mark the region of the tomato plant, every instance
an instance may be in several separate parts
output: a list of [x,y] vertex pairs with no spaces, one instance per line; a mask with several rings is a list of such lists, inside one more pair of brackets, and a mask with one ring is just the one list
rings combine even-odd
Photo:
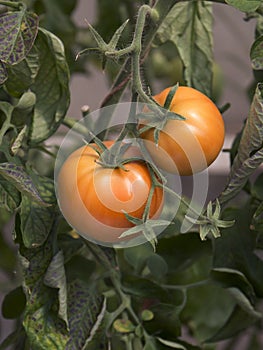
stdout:
[[[57,181],[57,194],[61,209],[69,223],[79,232],[83,235],[105,243],[112,243],[121,241],[120,235],[126,230],[133,225],[124,214],[126,213],[136,218],[141,219],[145,210],[152,184],[150,174],[146,164],[139,160],[135,161],[125,162],[122,166],[116,165],[109,167],[100,162],[100,157],[95,148],[96,144],[91,144],[80,148],[73,152],[66,160],[59,173]],[[155,188],[149,210],[149,218],[157,218],[162,209],[163,196],[161,188]],[[109,148],[113,145],[113,141],[105,141],[104,145]],[[136,150],[132,151],[128,150],[129,154],[137,154]]]
[[[74,0],[0,0],[0,334],[0,350],[110,350],[167,350],[171,349],[196,350],[262,350],[263,252],[263,178],[262,173],[263,151],[263,44],[263,0],[188,0],[98,0],[94,1]],[[236,33],[239,44],[254,36],[254,41],[242,49],[242,56],[235,51],[223,53],[232,70],[228,71],[216,54],[226,42],[216,30],[217,23],[223,24],[229,38]],[[226,141],[222,155],[225,168],[211,172],[201,171],[214,161],[222,148],[225,133]],[[249,90],[241,74],[244,70],[252,74]],[[236,106],[231,91],[238,95],[238,105],[246,99],[245,108]],[[97,74],[107,87],[107,92],[97,86]],[[84,88],[74,85],[78,77],[87,84]],[[223,86],[215,61],[226,78]],[[86,94],[83,107],[78,100],[80,92]],[[237,15],[240,19],[238,31],[233,24]],[[239,125],[229,127],[237,115]],[[143,237],[144,241],[135,246],[136,237]],[[78,105],[77,111],[71,108],[70,101]],[[220,100],[214,87],[219,84]],[[94,97],[102,99],[96,106]],[[95,18],[83,21],[93,13]],[[95,83],[90,79],[96,71]],[[219,10],[225,11],[223,16],[218,16]],[[75,19],[78,12],[82,19]]]
[[[157,147],[154,136],[154,127],[142,133],[143,140],[146,140],[145,145],[154,161],[162,169],[172,173],[178,173],[181,175],[189,175],[203,170],[209,166],[216,158],[223,147],[225,131],[224,128],[224,122],[220,112],[216,106],[208,97],[197,90],[190,87],[179,86],[174,95],[169,106],[169,110],[180,115],[186,119],[184,121],[171,119],[166,122],[159,135]],[[153,97],[157,103],[163,107],[171,88],[167,88]]]

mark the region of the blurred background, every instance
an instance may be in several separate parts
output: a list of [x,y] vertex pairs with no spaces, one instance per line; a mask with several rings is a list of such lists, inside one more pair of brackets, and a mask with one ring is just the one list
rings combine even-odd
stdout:
[[[219,91],[217,103],[220,107],[229,102],[231,106],[224,115],[226,130],[226,138],[224,148],[229,148],[237,132],[241,130],[244,120],[248,114],[250,101],[248,95],[253,79],[249,56],[250,46],[253,41],[254,36],[255,24],[254,20],[248,21],[244,21],[244,15],[240,12],[229,6],[217,4],[214,7],[214,54],[219,76]],[[98,109],[107,92],[109,86],[104,74],[94,65],[90,65],[89,70],[89,75],[85,76],[79,73],[75,73],[71,81],[71,102],[68,115],[77,119],[82,118],[81,109],[83,105],[88,105],[92,111]],[[213,197],[223,189],[229,168],[229,157],[228,153],[223,152],[209,170],[210,178],[210,191],[209,196]],[[80,0],[73,14],[73,21],[79,26],[87,27],[86,21],[93,23],[96,18],[97,10],[95,0]],[[13,321],[0,319],[0,341],[7,336],[12,329],[13,325]],[[6,239],[11,242],[11,238],[9,233]],[[0,294],[0,304],[2,301],[4,295]],[[157,85],[162,89],[162,80]],[[1,280],[4,281],[5,276],[0,276]],[[154,93],[158,93],[157,89]]]

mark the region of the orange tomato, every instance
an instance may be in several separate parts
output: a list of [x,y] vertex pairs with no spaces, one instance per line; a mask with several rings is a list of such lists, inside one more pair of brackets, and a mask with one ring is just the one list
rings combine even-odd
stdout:
[[[146,147],[156,165],[162,169],[170,173],[176,173],[182,175],[190,175],[201,171],[205,169],[216,159],[222,148],[225,134],[224,123],[222,116],[215,104],[207,96],[195,89],[189,87],[179,86],[171,102],[169,110],[185,117],[185,120],[180,120],[168,119],[163,129],[160,132],[157,146],[154,141],[154,127],[142,133],[141,137],[144,139]],[[159,94],[153,97],[157,101],[160,106],[164,106],[166,98],[171,88],[169,87],[164,90]]]
[[[92,148],[88,145],[82,147],[73,152],[65,161],[59,173],[57,181],[57,195],[60,207],[64,216],[71,226],[84,237],[103,242],[111,243],[120,241],[119,235],[134,225],[126,218],[124,212],[138,218],[142,218],[152,183],[150,174],[146,164],[141,161],[133,161],[125,164],[125,170],[121,168],[108,168],[99,163],[99,155],[92,147],[98,148],[95,144],[91,144]],[[162,210],[163,192],[161,188],[156,188],[154,192],[150,208],[149,216],[153,218],[157,217]],[[105,141],[104,144],[109,148],[113,143],[113,141]],[[127,153],[131,153],[129,148]],[[130,238],[128,235],[126,239]]]

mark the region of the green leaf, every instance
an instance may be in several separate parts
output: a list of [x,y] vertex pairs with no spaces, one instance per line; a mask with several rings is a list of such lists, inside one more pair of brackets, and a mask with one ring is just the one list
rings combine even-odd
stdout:
[[[1,251],[0,258],[0,269],[5,272],[11,275],[16,268],[17,261],[16,256],[16,252],[14,252],[7,242],[6,239],[0,229],[0,253]],[[2,228],[5,225],[1,222]]]
[[86,350],[90,349],[89,345],[93,347],[95,342],[100,345],[94,348],[97,349],[100,347],[105,349],[106,337],[104,324],[104,320],[106,316],[106,304],[103,295],[99,293],[95,286],[90,286],[86,283],[77,279],[68,284],[68,314],[70,330],[70,337],[64,350],[77,350],[81,349]]
[[23,323],[29,337],[30,341],[31,347],[36,350],[44,350],[48,349],[61,350],[65,350],[65,348],[68,337],[62,320],[58,319],[55,314],[48,310],[48,306],[42,306],[34,312],[26,313]]
[[14,64],[20,62],[27,54],[30,50],[34,42],[37,32],[38,22],[38,18],[35,14],[26,12],[23,8],[21,11],[7,12],[0,16],[0,60],[5,63]]
[[68,109],[70,99],[69,86],[69,71],[65,56],[63,44],[55,35],[42,28],[39,31],[30,55],[25,58],[20,64],[10,69],[10,75],[7,84],[8,90],[16,95],[23,92],[28,88],[35,94],[36,98],[30,131],[30,140],[33,145],[45,140],[55,132],[62,121]]
[[3,64],[0,60],[0,86],[6,81],[8,77],[6,68],[4,64],[4,62]]
[[156,254],[152,254],[148,257],[147,262],[147,266],[152,274],[156,280],[159,280],[164,279],[164,278],[168,271],[168,266],[165,260],[160,255]]
[[240,10],[240,11],[247,12],[252,12],[257,10],[257,9],[261,4],[261,0],[226,0],[227,3]]
[[263,161],[263,150],[262,146],[263,140],[263,84],[258,84],[251,106],[248,118],[243,131],[236,156],[232,165],[228,183],[225,189],[218,198],[221,204],[231,199],[240,192],[246,183],[249,177],[258,167]]
[[30,91],[26,91],[26,92],[22,94],[14,108],[12,112],[11,121],[12,123],[18,130],[22,128],[26,128],[26,136],[28,136],[28,131],[30,123],[31,124],[34,111],[34,107],[36,102],[36,98],[35,94]]
[[158,284],[148,279],[140,277],[129,275],[125,275],[123,281],[123,289],[127,292],[139,297],[157,298],[159,300],[166,301],[170,299],[169,293],[162,287]]
[[154,314],[154,318],[146,323],[144,323],[145,327],[150,330],[151,334],[157,334],[161,337],[166,337],[169,339],[174,339],[180,336],[181,332],[181,328],[180,315],[181,311],[185,304],[186,295],[184,293],[182,299],[183,303],[179,305],[178,300],[179,292],[175,297],[175,299],[177,304],[169,303],[157,303],[151,307],[151,310]]
[[[42,247],[38,247],[34,249],[29,249],[24,246],[20,229],[19,222],[19,217],[17,217],[16,228],[15,226],[16,236],[16,243],[19,243],[19,260],[24,280],[25,286],[25,291],[27,296],[30,296],[30,294],[38,282],[38,281],[42,279],[52,259],[53,249],[51,241],[52,241],[52,235],[49,236]],[[45,286],[46,290],[48,288]]]
[[31,178],[25,170],[24,167],[11,163],[1,163],[0,166],[0,175],[2,176],[12,184],[16,189],[39,205],[44,207],[48,205],[49,204],[45,203],[36,187]]
[[225,288],[238,288],[246,297],[252,305],[254,305],[256,300],[255,292],[254,291],[253,287],[244,274],[240,271],[229,268],[214,268],[211,272],[210,277],[215,281]]
[[[21,223],[20,227],[22,234],[23,238],[23,242],[27,248],[35,248],[42,245],[51,231],[54,224],[54,220],[56,219],[57,212],[53,206],[43,207],[43,206],[31,201],[27,196],[22,196],[20,219],[21,219]],[[38,177],[38,182],[35,181],[36,185],[41,197],[45,200],[46,203],[52,203],[54,196],[53,189],[53,182],[51,179],[39,176]]]
[[31,248],[41,246],[50,232],[53,225],[54,219],[54,210],[41,207],[36,204],[32,203],[27,197],[23,197],[21,204],[21,230],[23,235],[23,239],[24,243],[27,248]]
[[9,93],[15,97],[19,97],[33,85],[37,75],[40,68],[39,54],[37,45],[35,44],[29,53],[24,60],[17,64],[12,66],[7,67],[8,79],[5,84]]
[[17,240],[20,244],[20,259],[24,283],[24,288],[27,298],[27,302],[26,309],[24,313],[23,324],[30,342],[31,348],[38,350],[50,349],[65,350],[66,343],[68,339],[68,333],[65,322],[58,316],[59,306],[57,290],[49,287],[45,285],[43,280],[48,267],[52,260],[52,255],[56,249],[53,235],[49,235],[42,247],[31,249],[27,249],[23,244],[19,229],[17,229]]
[[147,242],[138,246],[126,248],[124,251],[124,257],[127,262],[133,267],[136,272],[139,272],[145,265],[148,258],[152,253],[153,255],[153,249],[151,245]]
[[156,350],[156,344],[154,338],[150,337],[152,338],[147,338],[147,339],[143,348],[143,350]]
[[256,179],[252,185],[251,183],[251,192],[252,196],[262,201],[263,201],[263,173],[260,173]]
[[202,342],[211,337],[224,325],[231,314],[236,304],[234,298],[225,290],[220,286],[209,283],[205,285],[193,287],[187,291],[187,299],[185,307],[182,312],[181,320],[187,320],[187,324],[191,324],[191,330],[194,338]]
[[135,327],[130,320],[126,319],[116,319],[113,324],[114,329],[118,332],[121,333],[129,333],[134,331],[135,329]]
[[20,203],[21,199],[20,193],[19,192],[14,185],[11,184],[9,180],[0,175],[0,207],[4,208],[13,213],[15,209],[17,209]]
[[90,242],[85,241],[85,243],[90,251],[100,260],[104,267],[108,266],[108,269],[112,269],[113,267],[117,267],[116,256],[115,250],[112,248],[101,246],[98,245]]
[[56,199],[54,185],[54,181],[48,177],[44,176],[41,175],[29,168],[28,171],[37,189],[45,203],[48,203],[47,207],[56,204]]
[[263,68],[263,35],[262,35],[258,37],[253,44],[250,51],[250,56],[253,70],[262,70]]
[[94,260],[89,260],[84,257],[80,255],[75,255],[66,263],[65,267],[66,271],[67,279],[72,280],[75,278],[87,282],[92,274],[95,270],[96,266],[96,264]]
[[168,274],[183,270],[197,261],[203,256],[210,256],[212,253],[211,242],[207,240],[202,242],[199,237],[196,233],[191,232],[183,235],[174,236],[166,238],[160,239],[157,248],[157,253],[162,256],[165,260],[167,264],[168,268]]
[[248,313],[247,311],[242,308],[238,306],[236,306],[227,321],[221,329],[215,334],[210,338],[205,341],[207,342],[211,342],[211,343],[226,339],[232,337],[238,333],[246,329],[262,318],[261,314],[257,312],[252,310]]
[[52,260],[47,270],[44,278],[44,282],[47,286],[58,289],[59,297],[59,310],[58,314],[65,322],[68,327],[67,304],[67,289],[66,276],[64,266],[64,259],[62,251],[60,251],[54,256],[53,256]]
[[21,285],[10,292],[6,295],[5,296],[2,305],[2,315],[7,319],[15,319],[19,317],[22,313],[24,310],[26,303],[26,298]]
[[67,268],[67,264],[69,261],[83,250],[84,244],[81,238],[75,238],[70,235],[71,234],[64,233],[71,230],[71,226],[68,226],[67,222],[63,220],[60,221],[60,225],[58,228],[58,246],[63,252],[65,264],[66,269]]
[[[234,226],[226,229],[222,232],[221,238],[214,241],[213,267],[217,269],[225,268],[239,271],[249,282],[252,285],[256,295],[262,297],[263,295],[263,261],[255,254],[255,250],[257,242],[257,235],[250,230],[250,224],[251,214],[250,202],[245,206],[235,210],[230,210],[224,214],[235,218],[236,222]],[[241,289],[241,281],[237,283]],[[235,279],[237,282],[237,275]]]
[[36,40],[36,46],[39,51],[39,69],[33,85],[30,87],[37,97],[33,119],[33,122],[31,132],[31,143],[37,143],[43,141],[54,133],[63,119],[68,109],[70,97],[69,88],[69,72],[65,57],[63,45],[61,41],[53,34],[43,29],[41,29]]
[[141,319],[144,321],[150,321],[154,318],[154,314],[151,310],[145,309],[144,309],[141,314]]
[[[161,42],[172,41],[176,46],[185,68],[184,73],[186,84],[195,88],[201,91],[211,97],[212,79],[213,47],[212,22],[212,4],[202,1],[189,1],[178,3],[172,8],[162,25],[158,31],[158,35]],[[206,70],[202,68],[206,66]]]
[[251,106],[249,114],[242,135],[239,146],[237,159],[235,161],[234,168],[243,163],[254,152],[260,149],[262,144],[263,136],[262,123],[263,125],[263,84],[258,83]]

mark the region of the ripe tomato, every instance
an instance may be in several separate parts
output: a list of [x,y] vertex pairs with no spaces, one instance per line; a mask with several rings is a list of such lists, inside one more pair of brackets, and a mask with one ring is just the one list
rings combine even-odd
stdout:
[[[170,110],[186,118],[185,120],[178,120],[168,119],[164,127],[160,132],[158,146],[154,141],[154,129],[152,128],[142,133],[142,137],[145,141],[145,145],[157,166],[168,172],[183,175],[189,175],[206,169],[217,157],[223,145],[225,132],[223,119],[216,105],[206,96],[197,90],[189,87],[179,86],[170,105]],[[159,105],[164,106],[166,98],[171,88],[167,88],[153,98],[158,102]]]
[[[149,171],[145,163],[141,161],[133,161],[125,164],[125,170],[121,168],[111,168],[103,167],[99,162],[99,155],[92,147],[98,147],[93,143],[91,146],[87,145],[82,147],[73,152],[65,161],[58,175],[57,182],[57,196],[61,210],[66,219],[75,230],[86,238],[90,238],[96,241],[111,243],[122,241],[119,237],[121,233],[134,225],[124,216],[124,211],[133,216],[138,218],[142,217],[152,183]],[[155,189],[152,199],[149,216],[153,218],[157,217],[162,210],[163,192],[159,187]],[[105,141],[104,143],[108,149],[113,143],[113,141]],[[130,147],[127,152],[129,157],[131,152]],[[131,239],[128,235],[126,239]]]

